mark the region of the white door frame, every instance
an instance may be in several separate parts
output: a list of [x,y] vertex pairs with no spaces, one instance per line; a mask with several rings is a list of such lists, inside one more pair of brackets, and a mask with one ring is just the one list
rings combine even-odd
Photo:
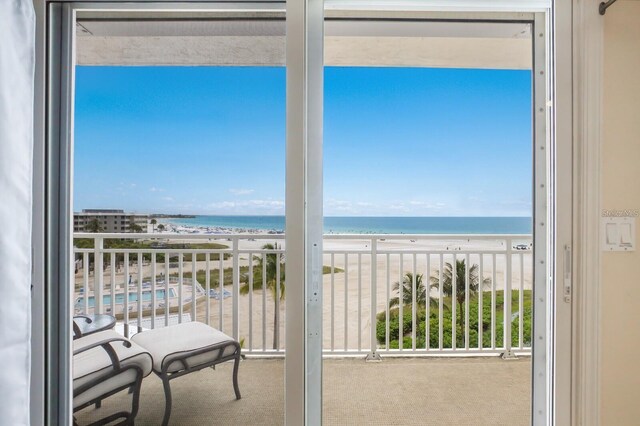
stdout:
[[299,0],[287,2],[286,51],[287,79],[287,123],[286,216],[287,302],[285,377],[286,408],[284,421],[288,425],[322,425],[322,302],[323,204],[323,164],[322,160],[323,132],[323,59],[324,17],[323,0]]
[[[73,178],[73,126],[75,87],[74,79],[76,15],[78,11],[131,11],[135,10],[193,12],[252,10],[284,11],[284,3],[264,0],[196,3],[187,1],[170,3],[161,1],[151,2],[99,1],[51,1],[44,4],[44,21],[48,31],[44,37],[38,40],[39,48],[46,52],[47,62],[39,65],[46,74],[41,93],[35,95],[46,100],[45,111],[36,120],[36,130],[41,125],[45,130],[44,136],[36,137],[35,153],[42,150],[42,159],[35,155],[34,164],[41,162],[34,188],[34,206],[41,205],[45,211],[43,234],[34,234],[33,239],[43,245],[42,251],[34,252],[34,264],[40,267],[33,273],[43,277],[39,291],[43,293],[44,306],[34,306],[34,323],[41,324],[45,334],[43,345],[36,349],[44,354],[44,366],[35,366],[46,371],[41,387],[32,393],[45,396],[42,406],[45,423],[55,425],[72,424],[72,382],[71,375],[72,333],[70,317],[72,304],[71,286],[59,284],[72,282],[73,260],[72,246],[73,202],[72,186]],[[304,393],[302,389],[287,389],[287,394],[293,395]],[[288,321],[303,321],[294,314],[286,316]],[[301,233],[301,229],[292,229],[292,234]],[[290,349],[295,356],[296,347]]]
[[435,19],[478,21],[531,21],[534,47],[533,69],[534,175],[534,247],[541,248],[534,253],[535,262],[532,393],[532,421],[534,425],[557,424],[571,424],[572,300],[572,280],[571,267],[572,241],[572,160],[573,146],[572,105],[571,66],[571,39],[566,37],[571,31],[571,4],[566,2],[552,10],[550,2],[472,1],[406,1],[394,2],[376,1],[358,2],[338,0],[326,0],[327,15],[348,18],[354,17],[376,19]]
[[[322,407],[321,380],[321,288],[317,281],[322,249],[322,56],[323,0],[303,0],[288,4],[287,89],[287,237],[288,275],[301,284],[288,290],[286,385],[286,414],[288,424],[320,424]],[[565,246],[571,247],[571,204],[562,200],[571,200],[571,158],[573,129],[571,71],[571,5],[558,1],[553,11],[546,0],[512,1],[455,0],[439,1],[434,0],[387,2],[345,2],[327,0],[327,10],[367,10],[377,14],[393,10],[395,15],[406,13],[476,14],[483,17],[514,12],[539,13],[537,29],[544,23],[546,36],[550,35],[545,70],[554,70],[546,76],[548,91],[543,92],[547,107],[545,113],[549,144],[544,150],[548,167],[543,174],[547,179],[550,206],[540,229],[553,229],[543,233],[547,251],[552,256],[544,259],[544,271],[551,284],[541,302],[545,307],[544,346],[534,348],[534,363],[542,375],[533,379],[544,381],[545,386],[536,386],[536,392],[544,392],[544,406],[538,395],[534,396],[534,405],[541,417],[534,416],[534,424],[571,424],[571,303],[564,303],[564,282],[571,284],[571,276],[564,273]],[[34,250],[34,277],[44,277],[43,282],[34,281],[35,291],[53,291],[53,284],[65,278],[70,257],[70,193],[59,185],[60,192],[52,191],[58,182],[70,183],[69,157],[72,102],[63,98],[73,92],[71,74],[60,73],[62,64],[44,64],[41,57],[37,72],[45,81],[38,83],[40,99],[48,99],[48,112],[36,111],[36,151],[44,154],[45,160],[36,156],[35,206],[46,210],[45,228],[34,233],[34,245],[43,245],[43,250]],[[61,313],[70,299],[63,286],[54,286],[64,291],[52,299],[49,292],[49,308],[34,303],[34,324],[40,323],[45,330],[60,330],[55,342],[48,335],[41,347],[34,341],[34,351],[47,354],[47,371],[69,370],[69,359],[62,361],[70,350],[70,329],[61,320]],[[49,34],[39,33],[37,51],[56,55],[64,61],[72,55],[72,42],[62,40],[61,25],[72,18],[61,9],[56,20],[48,6],[58,1],[40,2],[38,14],[55,20],[42,19],[48,26]],[[64,424],[70,420],[71,390],[69,380],[63,375],[44,383],[49,407],[46,416],[51,423]],[[139,3],[150,8],[194,9],[208,7],[209,3],[194,4],[160,1],[156,3]],[[79,7],[108,8],[110,3],[97,1],[93,3],[74,3]],[[262,7],[270,3],[258,0],[251,3]],[[535,338],[539,337],[540,328],[534,326]],[[49,126],[46,132],[41,131],[47,121]],[[55,253],[56,249],[63,255],[60,259]],[[121,3],[118,8],[133,4]],[[57,394],[60,401],[51,399]]]

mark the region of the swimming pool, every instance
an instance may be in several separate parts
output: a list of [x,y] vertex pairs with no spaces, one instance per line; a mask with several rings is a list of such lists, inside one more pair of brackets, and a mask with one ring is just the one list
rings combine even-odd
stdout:
[[[152,300],[152,293],[149,289],[142,292],[142,302],[148,302]],[[118,305],[124,304],[125,298],[125,293],[117,293],[115,296],[115,304]],[[138,299],[138,292],[133,291],[128,294],[128,303],[137,303]],[[156,300],[160,301],[165,299],[165,289],[156,289]],[[76,308],[84,308],[84,296],[80,296],[75,303]],[[111,304],[111,294],[103,295],[103,305],[107,306]],[[90,308],[95,306],[95,296],[89,296],[87,301]],[[176,294],[174,289],[170,288],[169,297],[175,297]]]

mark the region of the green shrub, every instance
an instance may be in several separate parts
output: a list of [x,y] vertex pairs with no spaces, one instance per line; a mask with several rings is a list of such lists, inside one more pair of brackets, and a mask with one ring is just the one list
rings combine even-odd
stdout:
[[[492,347],[491,336],[491,292],[484,292],[482,296],[482,318],[481,323],[482,347]],[[442,314],[442,330],[443,334],[442,345],[444,349],[452,348],[452,335],[453,325],[450,299],[445,298]],[[503,338],[504,296],[502,291],[496,291],[495,306],[495,347],[502,347]],[[479,305],[477,296],[469,300],[469,348],[478,348],[478,311]],[[523,334],[524,346],[531,346],[532,295],[530,290],[524,290],[523,295],[524,314],[523,319]],[[410,349],[413,343],[412,334],[413,323],[411,305],[403,305],[402,332],[403,348]],[[440,313],[438,307],[430,307],[429,312],[429,348],[439,348],[439,337]],[[399,348],[400,327],[399,308],[390,309],[389,316],[389,348]],[[416,311],[416,348],[425,348],[427,335],[426,330],[426,308],[422,306]],[[377,314],[376,334],[378,343],[383,346],[386,344],[386,310]],[[459,322],[460,314],[456,312],[456,347],[465,347],[464,314],[463,310],[463,324]],[[513,315],[512,328],[512,346],[517,347],[519,334],[519,322],[518,315]],[[515,289],[512,293],[512,310],[514,314],[519,312],[519,291]]]

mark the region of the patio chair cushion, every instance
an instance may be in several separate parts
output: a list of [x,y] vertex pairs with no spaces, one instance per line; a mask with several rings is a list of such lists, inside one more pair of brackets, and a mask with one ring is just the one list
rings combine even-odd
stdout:
[[[107,353],[103,347],[99,346],[73,356],[73,384],[74,390],[91,381],[98,380],[113,371],[113,365]],[[84,404],[123,386],[134,383],[136,379],[136,370],[128,370],[120,374],[100,382],[95,386],[79,395],[74,395],[73,404],[74,408]],[[128,348],[124,346],[122,340],[110,343],[118,357],[122,367],[133,365],[140,367],[145,378],[152,371],[152,356],[142,348],[134,343]],[[113,330],[107,330],[82,337],[73,341],[73,351],[77,350],[100,341],[112,338],[123,338]]]
[[[161,373],[164,366],[167,366],[167,372],[173,373],[184,369],[184,364],[178,359],[185,359],[189,366],[193,367],[212,362],[217,359],[232,355],[236,350],[233,339],[220,331],[200,322],[187,322],[171,326],[141,332],[132,337],[132,341],[145,348],[151,355],[153,359],[153,368],[155,372]],[[213,346],[212,350],[189,357],[189,353]],[[223,345],[227,341],[230,345]]]

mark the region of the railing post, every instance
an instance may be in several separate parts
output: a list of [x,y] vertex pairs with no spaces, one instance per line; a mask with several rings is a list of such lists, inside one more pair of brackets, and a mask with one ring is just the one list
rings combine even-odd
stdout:
[[[103,275],[103,256],[104,242],[102,237],[96,236],[94,240],[94,314],[103,314],[103,307],[104,279]],[[88,295],[84,296],[88,298]]]
[[507,245],[506,249],[505,270],[505,286],[503,296],[504,311],[503,326],[503,337],[505,350],[501,357],[504,359],[511,359],[516,358],[512,348],[511,324],[512,322],[512,265],[512,248],[513,242],[510,238],[505,240]]
[[366,361],[380,361],[381,357],[377,351],[377,338],[376,334],[377,328],[377,313],[376,315],[377,306],[377,238],[371,238],[371,258],[370,263],[371,271],[370,275],[371,279],[370,284],[370,322],[371,326],[370,335],[370,350],[366,357]]
[[[232,324],[233,338],[239,342],[239,291],[240,285],[239,256],[238,237],[235,235],[232,239],[232,293]],[[221,256],[225,256],[222,253]],[[221,299],[223,296],[221,293]]]

